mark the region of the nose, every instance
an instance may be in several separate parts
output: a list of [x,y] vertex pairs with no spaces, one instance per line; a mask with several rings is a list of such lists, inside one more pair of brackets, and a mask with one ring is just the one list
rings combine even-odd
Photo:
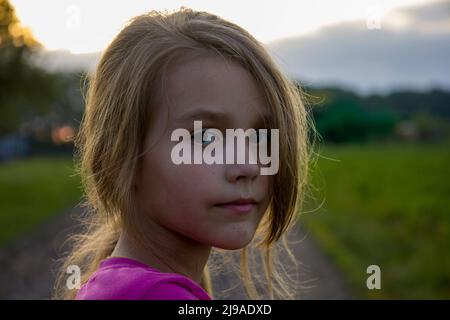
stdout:
[[259,174],[259,166],[256,164],[249,164],[245,163],[247,164],[226,164],[226,176],[227,180],[231,182],[235,182],[241,180],[254,180]]
[[246,140],[246,145],[244,150],[240,150],[245,155],[245,159],[244,163],[238,163],[237,158],[238,147],[236,144],[234,152],[235,159],[234,163],[230,164],[225,164],[226,168],[226,177],[229,182],[235,182],[239,180],[253,180],[259,175],[260,171],[260,167],[256,160],[257,160],[255,153],[250,151],[249,145]]

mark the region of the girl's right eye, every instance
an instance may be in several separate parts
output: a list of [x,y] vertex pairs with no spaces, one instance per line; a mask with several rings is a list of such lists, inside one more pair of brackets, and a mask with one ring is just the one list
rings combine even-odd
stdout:
[[[205,128],[200,131],[198,131],[191,133],[191,139],[194,143],[198,143],[203,145],[201,146],[206,146],[213,142],[215,140],[220,138],[219,133],[221,132],[217,129],[209,128]],[[199,135],[199,137],[196,136]]]

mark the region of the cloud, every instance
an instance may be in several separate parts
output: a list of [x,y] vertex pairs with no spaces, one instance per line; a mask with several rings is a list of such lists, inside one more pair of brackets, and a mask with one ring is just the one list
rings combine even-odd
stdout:
[[[369,29],[365,21],[342,23],[324,28],[313,34],[272,43],[267,46],[281,66],[289,75],[312,85],[339,84],[355,88],[361,92],[386,91],[401,87],[424,89],[435,86],[450,88],[450,31],[449,20],[448,2],[439,1],[429,4],[395,11],[380,20],[380,29]],[[407,18],[408,23],[395,24],[400,17]]]
[[401,10],[402,13],[407,16],[413,20],[417,23],[449,22],[450,18],[450,1],[440,1],[425,5],[423,4]]

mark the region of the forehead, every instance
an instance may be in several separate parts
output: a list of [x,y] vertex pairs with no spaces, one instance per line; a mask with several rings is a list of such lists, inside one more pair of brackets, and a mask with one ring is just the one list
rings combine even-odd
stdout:
[[263,94],[256,81],[249,72],[237,63],[218,56],[205,56],[195,58],[186,62],[174,65],[169,68],[164,76],[163,89],[163,94],[160,107],[170,123],[187,114],[194,114],[198,110],[208,110],[212,112],[228,113],[230,117],[234,117],[242,123],[253,121],[257,118],[268,114],[269,110]]

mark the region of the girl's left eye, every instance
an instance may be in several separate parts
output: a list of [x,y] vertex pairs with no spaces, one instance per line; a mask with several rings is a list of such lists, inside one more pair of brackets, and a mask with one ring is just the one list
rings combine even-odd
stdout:
[[[191,135],[191,139],[193,139],[194,143],[198,143],[199,142],[204,146],[208,145],[214,141],[219,138],[218,131],[217,129],[207,128],[205,128],[200,131],[195,132]],[[199,137],[196,136],[199,135]]]

